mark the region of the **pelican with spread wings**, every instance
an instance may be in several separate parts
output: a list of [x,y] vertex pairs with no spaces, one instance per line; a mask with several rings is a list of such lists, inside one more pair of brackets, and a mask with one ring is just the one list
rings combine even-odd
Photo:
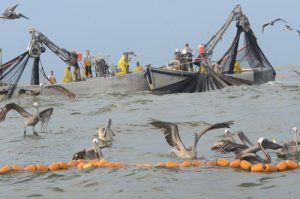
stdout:
[[3,122],[5,119],[7,114],[10,110],[14,110],[16,111],[23,117],[24,121],[24,137],[26,134],[26,127],[28,126],[32,126],[33,128],[33,133],[34,135],[38,135],[34,128],[39,121],[41,122],[41,131],[44,132],[46,131],[49,120],[53,112],[53,108],[48,108],[40,112],[39,111],[38,103],[34,102],[36,103],[33,104],[35,112],[32,114],[28,112],[24,109],[18,105],[14,103],[10,103],[5,105],[0,112],[0,122]]
[[268,23],[263,24],[262,29],[262,33],[263,33],[265,28],[270,25],[272,25],[272,27],[275,23],[276,22],[281,21],[285,23],[286,23],[288,22],[280,18],[278,18]]
[[15,12],[15,10],[18,5],[18,4],[15,5],[11,7],[8,7],[4,12],[0,18],[7,19],[17,19],[22,17],[26,19],[30,19],[29,18],[18,12]]
[[174,151],[176,155],[180,158],[185,159],[193,159],[197,157],[197,145],[200,138],[209,131],[215,129],[225,128],[225,127],[229,128],[232,123],[233,125],[233,121],[224,122],[220,123],[216,123],[209,126],[200,132],[194,134],[194,141],[191,145],[185,146],[182,141],[179,134],[177,125],[175,123],[159,121],[160,120],[152,120],[149,124],[153,126],[162,130],[165,136],[167,143],[171,146],[175,148]]

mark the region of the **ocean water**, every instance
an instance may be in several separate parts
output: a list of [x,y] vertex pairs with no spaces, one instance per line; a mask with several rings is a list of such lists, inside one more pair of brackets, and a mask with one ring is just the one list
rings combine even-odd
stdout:
[[[74,153],[84,148],[91,147],[93,138],[96,134],[96,128],[104,126],[108,118],[112,118],[112,129],[116,134],[113,147],[103,150],[104,158],[110,161],[123,161],[127,163],[157,163],[161,161],[180,161],[170,155],[171,147],[166,143],[163,133],[147,124],[151,118],[177,123],[183,142],[187,144],[192,142],[194,133],[200,131],[209,124],[231,120],[235,122],[230,131],[242,130],[254,142],[261,137],[265,137],[271,140],[275,137],[278,142],[292,140],[291,128],[295,126],[300,127],[300,76],[292,71],[296,66],[285,67],[276,67],[277,75],[276,81],[261,85],[229,87],[221,90],[202,93],[157,95],[149,92],[129,93],[118,93],[102,95],[80,96],[74,100],[70,100],[63,97],[39,97],[40,110],[50,107],[54,107],[54,113],[50,120],[47,133],[40,133],[40,136],[33,136],[31,127],[27,128],[27,136],[23,137],[24,128],[22,118],[15,112],[9,112],[5,121],[0,124],[0,166],[16,163],[25,166],[29,164],[43,163],[49,164],[55,161],[70,161]],[[12,172],[0,175],[0,198],[102,198],[244,198],[265,198],[294,197],[299,195],[298,184],[300,169],[274,173],[254,173],[228,168],[221,168],[205,166],[180,169],[157,168],[153,167],[145,168],[132,166],[115,169],[101,168],[85,171],[74,168],[44,173]],[[206,161],[222,157],[231,160],[235,158],[233,154],[220,154],[210,150],[212,144],[223,136],[224,130],[220,129],[209,132],[200,139],[198,146],[198,157]],[[29,112],[33,111],[31,98],[25,98],[20,102]],[[270,152],[273,164],[280,161],[272,150]],[[4,106],[6,102],[1,102],[0,107]]]

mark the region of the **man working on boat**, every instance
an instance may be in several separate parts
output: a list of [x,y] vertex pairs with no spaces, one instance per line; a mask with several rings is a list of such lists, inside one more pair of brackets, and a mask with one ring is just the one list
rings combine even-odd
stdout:
[[129,65],[129,61],[132,59],[130,58],[129,57],[127,52],[124,52],[122,56],[119,60],[118,65],[118,71],[117,76],[121,76],[127,74],[128,72]]
[[71,67],[69,66],[65,68],[64,73],[63,79],[63,83],[68,83],[73,82],[73,79],[72,74],[70,70]]
[[187,70],[187,66],[188,67],[190,71],[193,71],[192,55],[192,51],[193,51],[190,47],[188,43],[186,43],[184,48],[181,51],[182,58],[183,63],[182,70]]
[[85,78],[89,78],[93,77],[92,72],[92,56],[91,58],[90,51],[88,50],[86,50],[86,54],[84,56],[84,60],[83,58],[84,63],[85,77]]
[[50,84],[56,84],[57,82],[55,76],[54,77],[54,72],[53,71],[49,72],[51,73],[48,77]]
[[134,73],[141,72],[143,71],[143,67],[141,66],[139,62],[137,62],[136,67],[134,69]]

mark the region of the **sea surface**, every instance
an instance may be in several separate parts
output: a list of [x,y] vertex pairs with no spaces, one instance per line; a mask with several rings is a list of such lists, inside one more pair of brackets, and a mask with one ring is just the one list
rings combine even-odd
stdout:
[[[255,86],[237,86],[203,93],[159,95],[147,92],[131,93],[119,93],[100,95],[80,96],[74,100],[70,100],[63,97],[39,97],[40,110],[50,107],[54,107],[54,112],[50,120],[47,133],[40,133],[40,136],[33,136],[31,127],[27,127],[27,137],[23,136],[24,127],[22,118],[15,112],[9,112],[5,121],[0,124],[0,166],[16,163],[25,166],[29,164],[43,163],[48,164],[57,161],[70,161],[74,153],[82,149],[91,147],[93,138],[96,134],[96,128],[104,126],[108,118],[112,118],[112,129],[116,134],[113,147],[103,150],[104,158],[110,161],[122,161],[128,163],[157,163],[161,161],[180,161],[170,154],[171,147],[166,143],[163,133],[147,124],[151,118],[177,123],[183,142],[187,144],[192,142],[194,133],[203,129],[209,124],[231,120],[235,122],[230,131],[242,130],[255,143],[259,137],[265,137],[271,140],[275,138],[278,142],[292,140],[291,128],[295,126],[300,127],[300,76],[291,70],[300,68],[296,66],[286,66],[284,67],[275,67],[277,74],[277,81]],[[153,167],[146,168],[133,166],[116,169],[100,168],[83,171],[76,168],[43,173],[15,172],[0,175],[0,198],[156,198],[285,198],[298,197],[300,193],[299,185],[300,169],[274,173],[254,173],[228,168],[221,168],[205,166],[180,169],[157,168]],[[198,157],[205,161],[211,160],[222,157],[231,160],[235,158],[233,154],[219,154],[210,150],[211,145],[223,136],[225,129],[220,129],[209,132],[200,139],[198,147]],[[24,98],[20,102],[29,112],[33,112],[32,99]],[[273,164],[280,161],[274,152],[270,151]],[[4,106],[6,102],[1,102],[0,107]],[[39,130],[39,124],[36,129]]]

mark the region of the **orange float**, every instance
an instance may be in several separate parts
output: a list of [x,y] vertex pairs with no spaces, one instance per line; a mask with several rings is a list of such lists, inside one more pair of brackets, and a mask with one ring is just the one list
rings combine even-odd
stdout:
[[294,161],[290,160],[286,160],[287,166],[287,168],[292,169],[294,169],[298,168],[298,163]]
[[60,170],[61,169],[68,169],[68,164],[64,162],[58,162]]
[[240,168],[241,160],[240,159],[236,159],[232,161],[231,161],[229,165],[230,167],[235,168]]
[[287,168],[288,166],[286,161],[283,161],[279,162],[276,166],[278,170],[278,171],[282,171],[287,170]]
[[275,165],[269,164],[265,164],[265,171],[268,172],[276,172],[277,171],[277,167]]
[[193,160],[192,162],[192,166],[201,166],[205,163],[200,160]]
[[193,166],[192,165],[191,161],[187,160],[184,161],[178,165],[181,167],[185,167],[183,168],[189,167]]
[[44,164],[37,164],[36,166],[36,170],[42,172],[47,172],[48,171],[48,167]]
[[11,166],[10,165],[6,165],[4,166],[0,169],[0,173],[6,173],[10,171],[11,170]]
[[60,166],[58,162],[55,162],[51,164],[48,166],[48,169],[51,171],[59,170],[60,168]]
[[93,164],[91,163],[87,163],[83,165],[82,168],[83,169],[90,169],[94,168]]
[[15,164],[14,163],[11,167],[11,168],[13,171],[17,171],[18,172],[23,170],[23,167],[19,165]]
[[249,171],[252,165],[251,163],[245,160],[242,160],[240,164],[240,168],[242,168],[244,170],[248,170]]
[[217,161],[217,165],[223,167],[227,167],[230,163],[231,162],[226,159],[220,158],[222,159],[218,159]]
[[169,162],[165,162],[165,166],[169,168],[175,168],[179,166],[178,163],[171,161],[167,161]]
[[209,161],[205,164],[208,166],[217,166],[218,164],[217,165],[217,160],[213,160]]
[[154,165],[156,167],[165,167],[165,163],[164,162],[160,162]]
[[36,171],[36,165],[32,164],[27,166],[23,169],[28,172],[32,172]]
[[153,165],[149,163],[144,163],[139,165],[142,167],[152,167]]
[[71,167],[75,167],[80,163],[76,160],[70,160],[72,161],[68,162],[68,166]]
[[262,163],[259,163],[252,165],[250,170],[253,172],[263,172],[264,170],[264,164]]
[[78,164],[77,167],[79,169],[83,169],[83,165],[84,165],[86,164],[82,162]]

